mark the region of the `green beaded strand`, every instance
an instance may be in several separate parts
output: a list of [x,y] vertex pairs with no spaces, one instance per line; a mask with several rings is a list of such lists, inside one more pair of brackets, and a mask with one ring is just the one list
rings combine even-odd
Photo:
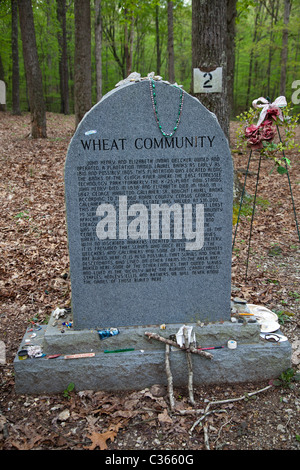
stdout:
[[150,79],[150,89],[151,99],[155,117],[158,127],[161,132],[163,136],[168,138],[173,136],[175,133],[179,125],[181,118],[182,111],[183,105],[184,94],[182,89],[181,89],[175,85],[172,85],[180,89],[180,93],[179,108],[178,115],[175,126],[172,132],[170,133],[166,133],[162,128],[158,114],[158,113],[155,88],[155,83],[153,79]]

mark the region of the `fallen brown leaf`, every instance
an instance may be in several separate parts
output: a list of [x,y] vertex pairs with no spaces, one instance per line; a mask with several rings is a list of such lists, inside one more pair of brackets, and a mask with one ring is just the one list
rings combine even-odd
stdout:
[[118,433],[112,430],[109,430],[104,433],[92,432],[92,434],[87,436],[92,442],[91,446],[84,447],[89,450],[93,450],[98,447],[102,450],[106,450],[108,448],[106,443],[109,438],[113,443],[115,437]]

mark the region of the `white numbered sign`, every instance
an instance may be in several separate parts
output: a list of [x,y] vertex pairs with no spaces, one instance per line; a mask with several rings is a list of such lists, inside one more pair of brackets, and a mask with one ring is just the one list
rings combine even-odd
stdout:
[[193,73],[194,93],[218,93],[222,92],[222,67],[219,67],[214,70],[207,72],[202,71],[198,68],[194,69]]

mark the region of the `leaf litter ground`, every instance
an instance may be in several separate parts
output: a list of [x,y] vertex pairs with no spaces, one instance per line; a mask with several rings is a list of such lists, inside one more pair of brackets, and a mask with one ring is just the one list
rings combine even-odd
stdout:
[[[0,337],[6,348],[6,363],[0,366],[0,450],[91,450],[95,449],[104,450],[200,450],[207,449],[207,439],[211,450],[298,450],[300,446],[299,412],[300,408],[299,383],[286,380],[278,386],[262,383],[225,384],[221,386],[197,387],[193,393],[197,405],[190,406],[187,389],[174,389],[176,408],[171,412],[167,390],[155,384],[149,389],[118,393],[109,393],[101,391],[71,391],[64,394],[29,396],[16,394],[14,388],[13,360],[25,331],[31,321],[46,322],[54,308],[70,306],[71,289],[68,275],[69,264],[65,218],[63,173],[67,148],[74,130],[74,117],[47,113],[48,139],[29,139],[30,115],[15,116],[1,112],[0,116],[1,170],[0,195],[2,208],[0,250],[0,292],[1,296]],[[280,315],[283,333],[287,335],[293,347],[293,369],[298,371],[300,360],[299,322],[300,291],[299,286],[300,272],[299,243],[288,183],[286,176],[277,174],[271,161],[263,161],[260,173],[257,208],[255,212],[247,281],[245,275],[250,225],[251,203],[247,200],[243,206],[243,215],[239,223],[233,256],[232,277],[232,296],[244,298],[249,303],[266,306]],[[298,154],[288,154],[292,161],[290,175],[298,222],[300,215],[300,163]],[[235,123],[231,124],[233,161],[243,184],[248,156],[235,149]],[[258,159],[256,154],[251,162],[246,191],[249,196],[254,196]],[[227,399],[224,404],[210,407],[212,412],[191,431],[196,420],[203,415],[208,402]],[[250,397],[249,393],[264,390]]]

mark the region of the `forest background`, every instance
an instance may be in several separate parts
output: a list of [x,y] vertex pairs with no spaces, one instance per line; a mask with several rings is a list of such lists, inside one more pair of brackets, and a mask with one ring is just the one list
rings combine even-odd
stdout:
[[[167,80],[181,84],[186,91],[192,93],[192,1],[176,0],[170,2],[162,0],[137,1],[123,0],[94,0],[90,2],[91,74],[91,94],[93,105],[118,82],[134,71],[144,76],[153,71]],[[270,97],[272,101],[281,94],[285,95],[288,102],[293,102],[295,112],[300,112],[300,30],[299,26],[300,10],[300,0],[239,0],[235,2],[234,75],[232,82],[233,94],[231,106],[231,119],[251,106],[252,100],[261,96]],[[32,0],[35,32],[39,63],[42,75],[43,93],[47,111],[68,114],[74,114],[74,65],[75,43],[74,0]],[[6,110],[11,110],[16,114],[29,110],[28,91],[20,30],[17,14],[17,0],[0,0],[0,79],[6,82]],[[67,78],[66,86],[62,87],[62,72]]]

